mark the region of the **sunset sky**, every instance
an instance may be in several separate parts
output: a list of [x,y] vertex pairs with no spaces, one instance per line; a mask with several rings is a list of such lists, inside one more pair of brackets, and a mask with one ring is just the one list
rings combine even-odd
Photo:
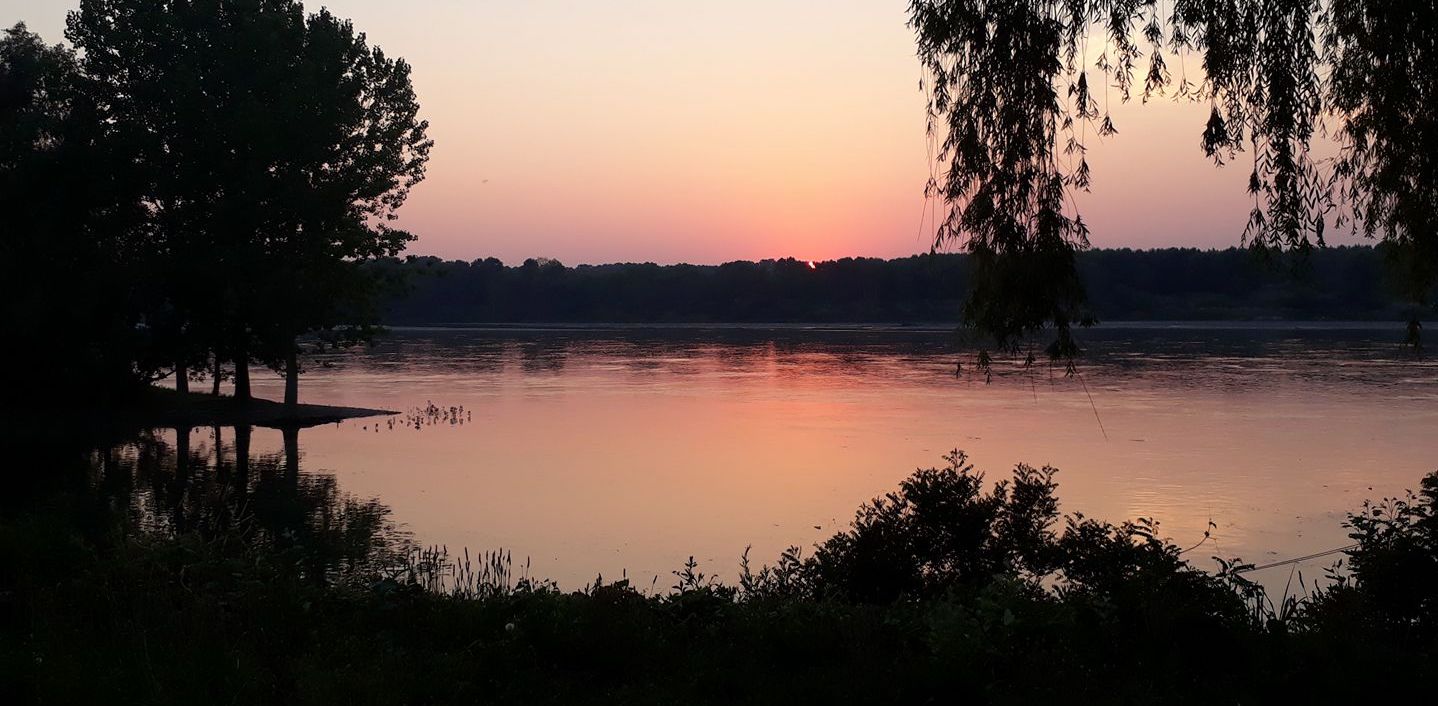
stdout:
[[[407,60],[436,145],[427,178],[402,212],[402,225],[421,236],[411,252],[466,259],[493,255],[513,264],[534,255],[558,258],[568,264],[628,261],[713,263],[770,257],[902,256],[929,249],[932,228],[921,228],[922,190],[928,171],[919,66],[906,20],[907,0],[732,0],[715,4],[646,0],[492,2],[486,0],[333,0],[324,4],[368,34],[371,42]],[[1095,192],[1079,200],[1096,246],[1237,245],[1249,205],[1243,165],[1217,170],[1197,150],[1207,107],[1160,102],[1121,107],[1113,96],[1120,135],[1091,150]],[[62,40],[64,15],[78,0],[0,0],[0,23],[24,22],[50,42]]]

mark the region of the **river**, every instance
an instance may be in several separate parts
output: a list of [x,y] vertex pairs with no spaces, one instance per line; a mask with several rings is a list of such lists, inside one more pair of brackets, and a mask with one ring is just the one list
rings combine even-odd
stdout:
[[[388,408],[405,414],[305,429],[298,441],[301,472],[333,475],[344,492],[381,501],[417,542],[475,550],[503,548],[529,560],[532,573],[573,589],[601,575],[662,586],[691,554],[704,570],[732,580],[746,546],[757,564],[792,544],[807,547],[846,527],[859,503],[889,491],[916,467],[942,465],[945,452],[961,448],[990,481],[1003,479],[1015,463],[1057,466],[1061,509],[1113,522],[1149,516],[1180,546],[1199,544],[1212,521],[1211,537],[1187,556],[1206,569],[1214,555],[1263,563],[1346,545],[1343,517],[1365,499],[1398,494],[1438,467],[1438,364],[1397,345],[1402,329],[1394,324],[1178,324],[1108,325],[1082,334],[1088,353],[1072,376],[1042,364],[1027,369],[1001,362],[991,383],[975,372],[952,332],[928,329],[844,327],[756,327],[399,329],[368,349],[325,356],[302,379],[302,402]],[[255,430],[255,452],[280,452],[279,431]],[[255,394],[278,399],[283,387],[278,377],[258,375]],[[1315,578],[1336,556],[1298,565]],[[1287,583],[1285,566],[1261,577],[1269,585]],[[213,432],[194,429],[190,445],[201,449]]]

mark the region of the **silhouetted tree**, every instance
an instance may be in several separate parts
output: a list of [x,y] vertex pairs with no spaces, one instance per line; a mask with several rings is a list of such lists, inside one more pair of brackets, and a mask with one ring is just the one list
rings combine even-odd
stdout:
[[144,236],[129,157],[110,136],[85,88],[75,55],[62,47],[48,45],[21,24],[0,34],[0,210],[5,220],[0,245],[0,309],[7,331],[6,348],[30,358],[33,366],[6,366],[7,400],[55,397],[71,391],[93,396],[115,392],[127,383],[145,381],[154,371],[143,354],[147,336],[142,326],[134,276],[137,247]]
[[[412,187],[423,179],[432,141],[427,138],[428,123],[418,118],[419,106],[411,84],[409,65],[367,45],[365,35],[356,33],[352,25],[323,10],[296,28],[299,41],[289,75],[276,77],[275,90],[282,92],[266,120],[279,136],[268,158],[276,196],[271,203],[265,286],[260,300],[267,308],[255,317],[267,325],[257,328],[266,361],[286,374],[286,403],[297,402],[298,336],[317,332],[320,345],[345,345],[369,340],[378,321],[377,299],[385,280],[361,266],[363,262],[397,255],[414,236],[390,226]],[[284,52],[289,46],[280,42],[273,51]]]
[[234,358],[236,397],[249,398],[249,361],[254,358],[287,372],[287,401],[296,401],[298,335],[322,330],[334,342],[361,340],[371,332],[374,283],[359,261],[397,254],[413,236],[389,226],[413,185],[422,179],[430,145],[405,64],[367,46],[364,36],[326,11],[308,15],[296,0],[86,0],[69,16],[67,37],[83,52],[82,65],[105,123],[136,147],[147,178],[145,202],[154,220],[156,268],[166,306],[158,309],[152,325],[172,335],[177,371],[202,363],[212,350]]
[[[1356,0],[1176,0],[1170,6],[1155,0],[911,0],[910,11],[929,96],[929,127],[945,170],[927,189],[948,206],[937,228],[936,245],[955,241],[975,256],[977,268],[964,319],[1008,352],[1018,352],[1025,338],[1051,326],[1057,332],[1049,353],[1068,358],[1077,352],[1071,328],[1092,322],[1073,255],[1088,246],[1087,230],[1069,195],[1091,185],[1085,140],[1118,132],[1107,110],[1110,85],[1123,101],[1138,92],[1145,100],[1172,88],[1177,97],[1211,104],[1201,143],[1207,155],[1222,165],[1247,149],[1253,162],[1248,186],[1256,202],[1243,238],[1254,249],[1307,249],[1324,243],[1325,225],[1356,221],[1359,231],[1389,243],[1411,300],[1425,305],[1438,278],[1438,116],[1433,107],[1438,76],[1431,54],[1438,39],[1438,7],[1431,2],[1379,3]],[[1327,162],[1314,157],[1312,140],[1324,120],[1340,146],[1338,158]],[[1167,61],[1174,56],[1199,56],[1203,74],[1172,71]],[[1416,338],[1416,313],[1409,328]]]

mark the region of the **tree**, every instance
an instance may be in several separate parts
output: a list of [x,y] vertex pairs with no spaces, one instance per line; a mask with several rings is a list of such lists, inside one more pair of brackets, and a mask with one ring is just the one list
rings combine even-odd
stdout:
[[135,198],[133,173],[123,145],[111,140],[86,91],[75,54],[61,46],[49,46],[20,24],[0,34],[0,210],[5,216],[4,238],[0,238],[0,310],[7,328],[7,347],[31,362],[25,366],[7,366],[7,399],[30,402],[60,399],[73,392],[93,400],[146,380],[154,373],[142,352],[145,344],[137,292],[132,287],[136,244],[143,236],[142,215]]
[[[1361,233],[1384,240],[1415,306],[1429,303],[1438,275],[1438,112],[1432,109],[1438,82],[1432,51],[1438,43],[1438,6],[1431,2],[1373,2],[1362,0],[1039,0],[911,0],[910,11],[929,98],[929,129],[947,169],[929,183],[928,193],[947,204],[934,244],[957,243],[976,256],[975,282],[964,310],[965,321],[1007,353],[1020,353],[1026,338],[1052,327],[1051,357],[1071,359],[1078,351],[1072,327],[1094,322],[1073,256],[1088,246],[1087,229],[1068,196],[1091,187],[1085,140],[1117,134],[1117,127],[1095,97],[1094,85],[1112,86],[1126,102],[1137,91],[1145,100],[1171,89],[1177,98],[1210,103],[1211,111],[1200,138],[1204,152],[1220,166],[1250,151],[1249,190],[1256,201],[1242,240],[1258,251],[1323,247],[1326,226],[1352,224]],[[1312,140],[1328,122],[1340,151],[1334,159],[1316,158]],[[1172,72],[1167,61],[1175,55],[1201,58],[1202,77]],[[1419,325],[1416,311],[1408,327],[1415,343]]]
[[278,135],[268,172],[277,182],[268,233],[266,290],[260,299],[272,307],[263,315],[272,325],[262,330],[262,346],[272,366],[283,367],[287,379],[285,402],[297,403],[298,336],[318,332],[320,344],[345,345],[369,340],[378,324],[378,295],[384,282],[362,266],[364,262],[396,256],[414,236],[390,226],[412,187],[423,179],[432,142],[427,136],[428,123],[418,118],[419,108],[406,63],[367,46],[365,35],[355,33],[352,24],[323,11],[306,18],[290,74],[273,85],[282,94],[268,117]]
[[152,217],[165,316],[156,322],[173,336],[177,372],[219,350],[235,359],[236,397],[248,399],[249,361],[254,358],[288,373],[287,401],[296,401],[298,336],[321,331],[338,343],[365,339],[371,331],[374,283],[358,265],[363,260],[396,255],[413,236],[389,226],[411,187],[422,179],[431,144],[410,82],[408,65],[367,46],[365,36],[326,11],[308,15],[296,0],[86,0],[69,18],[67,36],[83,53],[82,65],[102,110],[101,119],[136,145],[147,176],[145,206]]
[[[100,122],[111,126],[112,139],[131,146],[150,232],[143,249],[148,272],[146,326],[156,336],[156,354],[168,356],[179,380],[211,350],[223,349],[236,357],[236,396],[248,396],[247,342],[238,306],[249,298],[244,274],[258,263],[253,208],[241,208],[247,154],[233,127],[242,120],[233,99],[242,91],[243,69],[225,56],[250,37],[219,33],[217,3],[83,0],[79,10],[68,15],[67,38],[82,52],[81,67]],[[260,13],[238,13],[258,21]]]

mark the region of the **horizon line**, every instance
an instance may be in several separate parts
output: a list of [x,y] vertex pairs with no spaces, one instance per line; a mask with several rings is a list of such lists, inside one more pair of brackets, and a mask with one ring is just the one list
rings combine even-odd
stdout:
[[[405,252],[392,258],[403,261],[433,259],[443,262],[460,262],[469,264],[494,258],[506,267],[518,267],[531,260],[555,262],[567,268],[636,265],[715,267],[737,263],[760,264],[767,262],[784,262],[789,261],[819,265],[850,260],[873,260],[886,262],[931,256],[968,256],[967,252],[928,251],[893,257],[858,255],[824,258],[806,258],[793,255],[752,259],[733,259],[706,262],[641,260],[614,260],[603,262],[590,262],[568,263],[559,258],[542,255],[532,255],[516,262],[490,255],[466,258]],[[1200,253],[1215,253],[1251,250],[1258,253],[1253,247],[1239,244],[1222,247],[1182,246],[1167,246],[1145,247],[1119,246],[1093,247],[1080,250],[1077,254],[1125,251],[1137,253],[1188,251]],[[1313,252],[1355,249],[1375,249],[1381,243],[1346,243],[1314,247]],[[1280,254],[1293,254],[1294,250],[1284,250]]]

